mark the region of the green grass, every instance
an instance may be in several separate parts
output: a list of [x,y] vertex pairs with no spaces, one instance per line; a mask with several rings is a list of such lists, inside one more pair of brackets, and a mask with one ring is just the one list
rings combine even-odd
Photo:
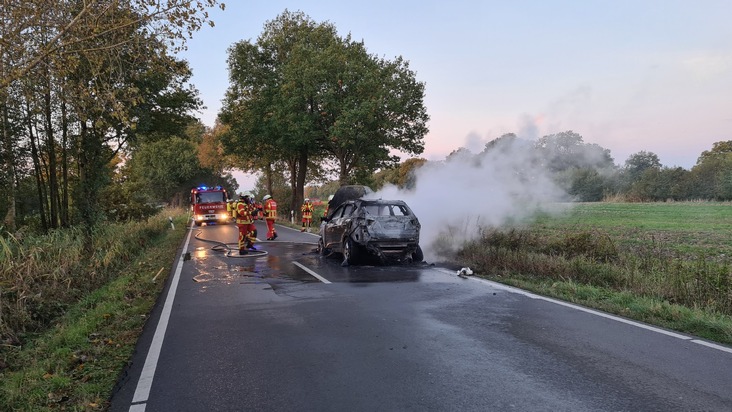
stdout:
[[732,256],[732,213],[732,203],[688,202],[674,202],[672,203],[586,203],[574,205],[566,213],[559,216],[543,215],[532,225],[532,230],[550,235],[562,231],[572,230],[599,231],[609,234],[617,241],[619,246],[632,248],[641,245],[650,245],[661,242],[671,250],[689,255],[700,254],[707,256]]
[[[0,372],[0,404],[3,410],[34,411],[67,410],[104,410],[121,372],[129,361],[148,314],[162,289],[176,252],[185,233],[185,215],[178,215],[175,222],[177,230],[139,231],[140,236],[137,241],[146,245],[134,257],[117,265],[104,276],[111,280],[73,303],[64,306],[65,312],[62,316],[55,318],[50,328],[29,333],[22,334],[22,345],[6,345],[0,349],[4,368]],[[97,249],[95,261],[106,261],[112,250]]]
[[591,203],[575,205],[559,215],[543,215],[521,228],[488,228],[483,230],[481,238],[468,243],[458,254],[458,259],[473,266],[480,275],[502,282],[516,285],[540,293],[728,344],[732,341],[732,203],[687,202],[683,203]]

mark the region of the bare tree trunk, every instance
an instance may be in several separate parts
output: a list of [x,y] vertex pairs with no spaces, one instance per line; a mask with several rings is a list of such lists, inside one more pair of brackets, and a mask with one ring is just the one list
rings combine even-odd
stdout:
[[44,106],[46,121],[46,147],[48,155],[48,180],[49,188],[50,216],[49,222],[51,228],[57,228],[59,223],[58,212],[58,184],[56,170],[57,169],[56,160],[55,142],[53,130],[51,99],[51,85],[50,74],[47,70],[46,89],[44,93]]
[[92,126],[88,127],[85,120],[80,121],[81,128],[81,132],[78,157],[79,171],[79,190],[74,200],[81,219],[87,230],[91,230],[100,220],[102,216],[101,209],[99,202],[99,192],[104,186],[106,158],[103,153],[103,144],[100,132]]
[[[5,163],[5,172],[7,180],[8,206],[8,210],[3,219],[3,224],[10,233],[16,231],[16,204],[15,183],[16,179],[15,172],[15,154],[14,150],[13,137],[9,129],[8,104],[8,87],[0,89],[0,103],[2,106],[2,140]],[[6,55],[0,48],[0,77],[5,77],[5,61]],[[5,38],[5,21],[3,18],[2,23],[2,30],[0,33],[0,37]]]
[[272,163],[268,163],[266,169],[265,167],[265,172],[266,186],[268,194],[272,195],[274,186],[273,183],[273,168]]
[[66,103],[63,97],[61,99],[61,111],[62,133],[62,144],[61,146],[62,154],[61,158],[62,162],[62,180],[60,216],[61,220],[61,227],[70,227],[69,210],[69,193],[68,170],[68,124]]
[[40,160],[37,146],[35,141],[35,137],[32,121],[32,112],[28,103],[26,101],[27,119],[27,124],[31,146],[31,153],[34,169],[38,194],[39,206],[39,212],[41,223],[41,227],[44,232],[48,230],[48,224],[45,209],[45,198],[44,183],[42,173],[42,166]]
[[299,205],[298,200],[296,195],[297,169],[298,164],[296,159],[291,158],[287,160],[287,164],[290,172],[289,181],[290,179],[290,186],[292,190],[292,195],[290,208],[294,213],[296,219],[299,219]]
[[[293,194],[293,199],[298,206],[302,204],[304,200],[304,187],[306,179],[307,170],[308,154],[307,149],[301,149],[298,157],[297,180],[297,185],[294,189]],[[295,209],[298,215],[298,219],[301,219],[302,215],[299,206]]]
[[6,171],[8,186],[7,185],[8,199],[8,210],[3,220],[3,224],[10,233],[16,231],[16,210],[15,206],[16,202],[15,193],[15,160],[14,151],[11,133],[8,129],[9,124],[7,108],[7,96],[3,91],[2,96],[2,131],[3,141],[6,163]]

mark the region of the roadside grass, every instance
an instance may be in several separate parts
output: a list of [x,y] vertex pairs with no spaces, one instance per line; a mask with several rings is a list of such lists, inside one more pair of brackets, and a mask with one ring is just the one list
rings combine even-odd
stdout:
[[[131,357],[139,335],[170,271],[172,260],[185,234],[186,216],[182,211],[167,211],[164,215],[152,219],[142,226],[131,224],[112,232],[112,236],[131,230],[135,233],[136,242],[145,245],[114,265],[107,257],[116,249],[114,238],[101,243],[111,247],[97,250],[92,257],[84,258],[86,268],[95,268],[99,277],[103,266],[92,262],[107,262],[104,285],[73,301],[59,304],[64,314],[55,317],[46,327],[36,322],[23,333],[5,334],[7,343],[0,347],[0,404],[3,410],[34,411],[55,410],[103,410],[122,371]],[[170,230],[167,217],[173,213],[176,230]],[[90,277],[89,272],[80,272],[70,276]],[[129,225],[137,226],[137,230],[129,229]],[[16,254],[23,247],[18,244]],[[21,253],[26,259],[29,254]]]
[[478,275],[539,293],[726,344],[732,344],[732,243],[729,236],[732,231],[732,204],[689,202],[651,204],[597,203],[577,205],[564,214],[555,216],[543,215],[524,227],[482,229],[480,237],[468,243],[457,255],[457,260],[472,266]]

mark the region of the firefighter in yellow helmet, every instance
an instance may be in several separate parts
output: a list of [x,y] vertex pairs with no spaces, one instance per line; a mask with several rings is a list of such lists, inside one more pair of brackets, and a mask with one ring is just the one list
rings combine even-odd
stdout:
[[277,218],[277,202],[268,194],[263,197],[264,203],[263,207],[264,217],[267,225],[268,231],[267,236],[267,240],[275,240],[278,236],[274,224]]
[[239,201],[236,202],[234,209],[236,216],[236,222],[239,232],[238,242],[239,254],[244,255],[248,254],[248,249],[256,250],[254,247],[254,242],[256,239],[256,228],[254,224],[254,220],[256,213],[256,208],[253,203],[250,194],[246,193],[241,193],[239,197]]
[[314,207],[309,198],[305,198],[302,207],[301,205],[302,219],[302,225],[301,232],[304,232],[305,230],[310,228],[312,222],[312,218]]

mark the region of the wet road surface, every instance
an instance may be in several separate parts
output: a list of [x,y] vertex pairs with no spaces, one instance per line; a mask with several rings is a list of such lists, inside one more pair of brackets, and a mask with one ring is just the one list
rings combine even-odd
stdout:
[[[161,301],[139,341],[137,353],[112,400],[112,411],[229,411],[260,410],[275,411],[518,410],[547,411],[732,410],[732,349],[705,345],[695,338],[646,327],[561,304],[484,281],[459,278],[453,272],[427,264],[400,266],[341,266],[339,257],[323,258],[314,252],[316,236],[281,227],[277,241],[257,243],[261,256],[227,256],[226,243],[235,250],[236,226],[228,225],[196,228],[181,258],[179,280],[171,276],[169,288],[176,291],[170,303],[167,326],[155,337],[155,329],[167,310]],[[160,351],[152,366],[151,355],[157,345]]]

